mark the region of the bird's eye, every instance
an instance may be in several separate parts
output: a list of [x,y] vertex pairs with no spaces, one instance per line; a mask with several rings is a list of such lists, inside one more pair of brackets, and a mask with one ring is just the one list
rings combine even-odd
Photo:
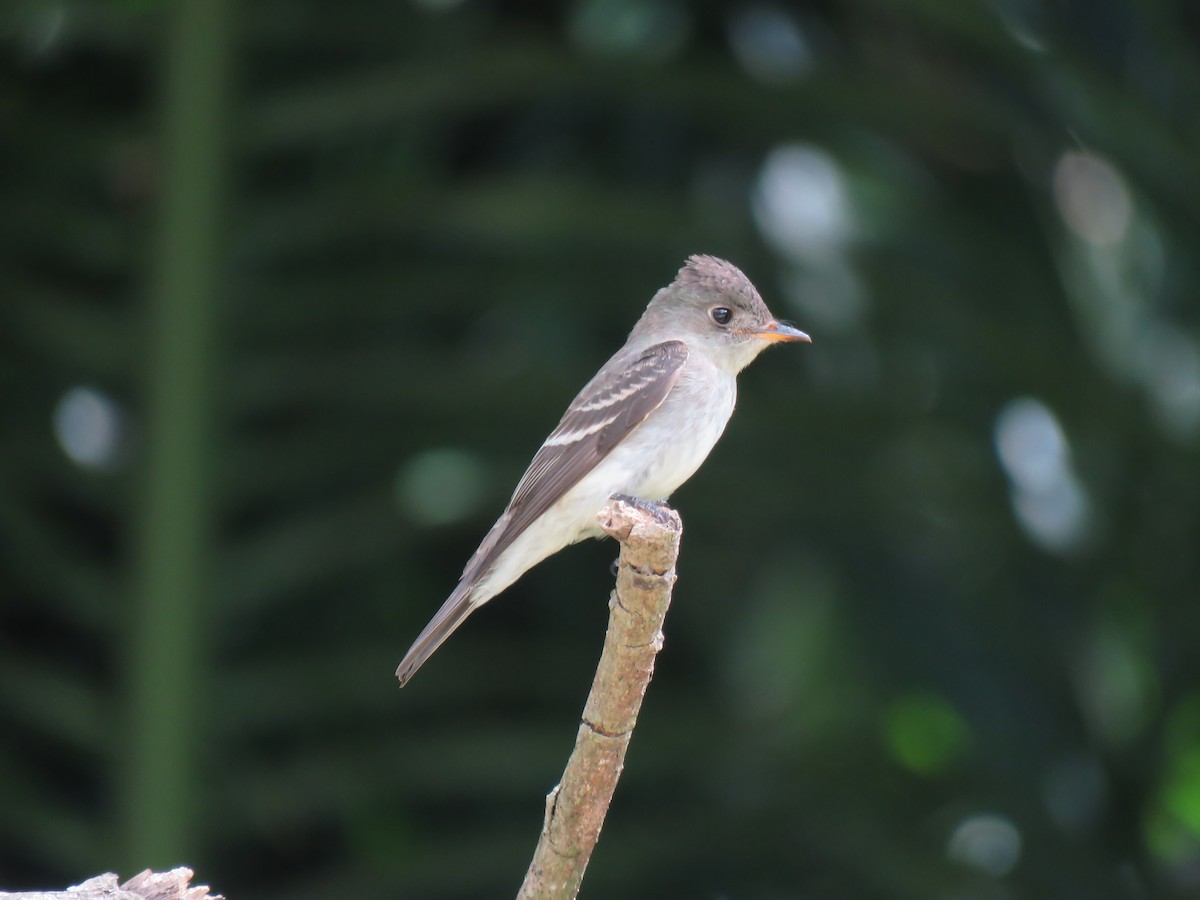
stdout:
[[714,307],[710,312],[710,316],[716,324],[723,326],[728,324],[731,320],[733,315],[731,310],[726,307]]

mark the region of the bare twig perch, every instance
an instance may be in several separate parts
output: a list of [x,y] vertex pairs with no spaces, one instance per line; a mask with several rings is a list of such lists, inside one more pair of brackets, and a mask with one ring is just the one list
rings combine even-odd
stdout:
[[221,900],[221,895],[210,895],[208,886],[190,886],[193,871],[185,867],[180,867],[167,872],[155,873],[147,869],[121,885],[117,875],[112,873],[96,876],[64,891],[0,893],[0,900]]
[[682,525],[678,514],[665,506],[651,509],[615,498],[597,517],[605,531],[622,543],[616,586],[610,600],[610,620],[602,653],[574,747],[560,782],[547,797],[545,822],[530,866],[518,895],[519,900],[575,898],[613,795],[645,691],[651,679],[656,654],[662,647],[662,625],[670,602]]

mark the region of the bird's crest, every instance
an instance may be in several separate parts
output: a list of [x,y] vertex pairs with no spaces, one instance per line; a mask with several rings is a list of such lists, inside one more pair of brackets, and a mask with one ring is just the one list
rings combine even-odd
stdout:
[[707,255],[691,255],[678,273],[675,280],[679,285],[694,285],[724,294],[731,294],[743,297],[748,300],[762,302],[758,292],[744,273],[731,263],[716,257]]

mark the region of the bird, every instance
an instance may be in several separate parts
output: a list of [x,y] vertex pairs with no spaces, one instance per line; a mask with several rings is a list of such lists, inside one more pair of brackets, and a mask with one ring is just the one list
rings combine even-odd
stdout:
[[617,494],[652,503],[665,500],[699,468],[721,436],[733,412],[736,399],[736,376],[765,349],[778,343],[811,341],[807,333],[774,317],[748,277],[731,263],[710,255],[690,255],[671,283],[656,292],[625,342],[573,399],[559,422],[535,454],[506,507],[466,565],[456,587],[411,646],[395,673],[403,687],[417,670],[474,611],[513,584],[525,572],[554,553],[585,538],[604,536],[595,516]]

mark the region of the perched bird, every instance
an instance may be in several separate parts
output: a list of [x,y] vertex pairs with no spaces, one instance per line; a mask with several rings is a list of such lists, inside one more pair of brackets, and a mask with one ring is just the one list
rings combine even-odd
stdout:
[[724,430],[736,403],[736,375],[767,347],[778,342],[810,341],[805,333],[774,318],[748,278],[735,266],[714,256],[691,256],[672,282],[655,294],[624,345],[581,390],[535,455],[508,504],[466,566],[456,588],[410,648],[396,671],[401,687],[470,613],[503,591],[530,568],[571,543],[603,535],[595,516],[617,493],[647,501],[664,500],[699,468]]

